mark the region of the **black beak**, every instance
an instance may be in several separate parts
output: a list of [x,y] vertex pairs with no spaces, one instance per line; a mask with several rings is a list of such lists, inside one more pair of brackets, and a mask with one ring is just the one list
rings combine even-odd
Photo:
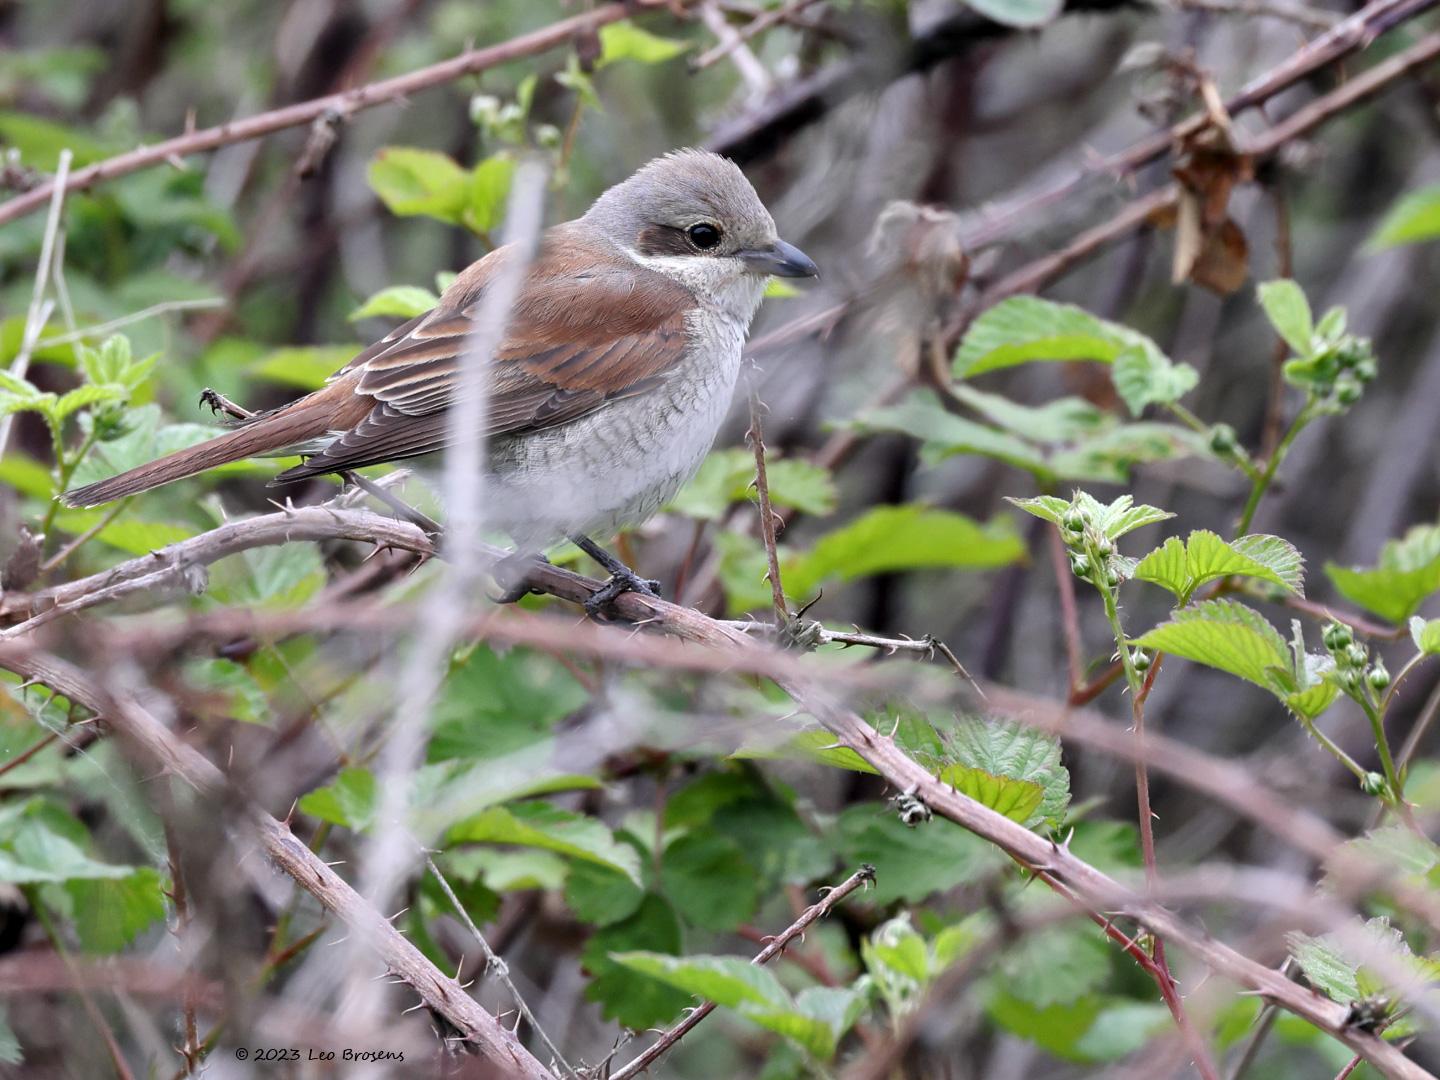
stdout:
[[755,274],[794,278],[818,276],[819,270],[816,264],[798,248],[786,241],[777,239],[773,244],[765,248],[739,251],[738,256]]

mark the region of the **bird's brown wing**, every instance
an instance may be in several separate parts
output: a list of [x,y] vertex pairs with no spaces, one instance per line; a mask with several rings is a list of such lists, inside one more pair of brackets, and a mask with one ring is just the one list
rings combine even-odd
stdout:
[[[612,400],[653,390],[678,366],[687,345],[685,314],[695,305],[692,295],[683,287],[577,235],[572,225],[551,230],[513,309],[504,338],[488,368],[486,435],[523,433],[573,421]],[[363,418],[343,432],[322,452],[276,478],[282,482],[441,450],[447,425],[445,413],[459,389],[460,371],[474,314],[486,288],[510,252],[501,248],[465,271],[450,288],[435,309],[402,326],[351,361],[333,380],[374,404]]]

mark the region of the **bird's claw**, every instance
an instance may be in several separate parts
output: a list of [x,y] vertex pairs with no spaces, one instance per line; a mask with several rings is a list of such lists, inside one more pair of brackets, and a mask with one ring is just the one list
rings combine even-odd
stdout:
[[657,580],[641,578],[633,571],[623,566],[613,573],[601,588],[585,600],[583,606],[589,617],[599,617],[608,613],[611,606],[618,597],[628,592],[633,592],[659,599],[661,583]]
[[490,573],[495,582],[501,589],[500,593],[489,597],[495,604],[513,604],[535,591],[530,584],[530,571],[539,565],[549,565],[549,560],[542,555],[527,555],[514,554],[492,565]]

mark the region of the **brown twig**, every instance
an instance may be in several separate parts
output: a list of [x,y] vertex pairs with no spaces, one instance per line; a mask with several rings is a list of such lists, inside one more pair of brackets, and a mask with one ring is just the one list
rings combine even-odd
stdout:
[[[165,815],[163,825],[171,882],[170,898],[175,909],[175,925],[172,931],[183,949],[191,923],[189,896],[181,864],[178,842],[168,815]],[[202,1051],[198,1034],[196,989],[192,981],[187,980],[182,988],[183,1042],[178,1050],[183,1060],[183,1074],[194,1076],[200,1065]]]
[[717,44],[691,61],[690,66],[693,71],[702,70],[712,65],[765,30],[783,22],[789,22],[798,14],[819,0],[790,0],[790,2],[762,12],[741,29],[733,32],[734,36]]
[[[604,4],[594,9],[501,43],[468,51],[454,58],[401,75],[185,134],[95,163],[72,174],[61,185],[65,191],[85,190],[98,183],[184,157],[291,128],[307,125],[331,113],[346,116],[383,104],[402,100],[413,94],[498,65],[559,47],[608,23],[624,18],[635,7],[664,7],[666,0],[632,0]],[[57,185],[54,178],[0,204],[0,225],[12,221],[45,205]]]
[[757,388],[752,378],[749,394],[750,426],[746,433],[746,440],[751,446],[754,455],[756,472],[754,481],[759,507],[759,526],[766,553],[768,566],[767,576],[770,584],[774,614],[781,632],[785,632],[792,619],[783,591],[776,542],[776,520],[770,499],[767,476],[762,416],[765,407],[760,399]]
[[[761,966],[785,951],[791,941],[801,936],[808,927],[825,916],[847,896],[875,879],[875,869],[867,865],[861,867],[841,884],[828,891],[758,953],[750,963]],[[714,1002],[705,1002],[663,1035],[653,1044],[623,1068],[611,1074],[612,1080],[628,1080],[644,1072],[715,1009]]]

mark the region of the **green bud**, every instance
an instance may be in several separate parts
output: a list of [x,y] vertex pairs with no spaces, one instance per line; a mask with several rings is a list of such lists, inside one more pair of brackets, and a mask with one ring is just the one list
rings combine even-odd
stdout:
[[1358,692],[1362,682],[1361,672],[1358,669],[1353,668],[1341,671],[1339,675],[1340,681],[1347,691],[1354,693]]
[[1237,436],[1233,427],[1229,424],[1217,423],[1210,430],[1210,450],[1218,456],[1225,457],[1232,455],[1235,451],[1237,446]]
[[1072,572],[1078,577],[1084,578],[1088,577],[1090,570],[1090,563],[1088,557],[1082,553],[1073,553],[1070,562]]
[[1368,658],[1368,650],[1362,645],[1358,643],[1353,643],[1345,650],[1344,661],[1349,667],[1358,669],[1364,667]]
[[1381,660],[1377,660],[1366,675],[1370,686],[1377,691],[1384,691],[1391,685],[1391,676]]
[[1131,657],[1132,665],[1137,672],[1144,672],[1148,670],[1152,663],[1152,658],[1147,650],[1141,648],[1133,651]]
[[1387,787],[1385,777],[1379,773],[1371,771],[1365,774],[1360,783],[1360,787],[1365,794],[1373,796],[1379,796],[1385,794]]
[[1107,558],[1114,553],[1114,543],[1107,537],[1101,536],[1095,540],[1094,547],[1096,554],[1102,558]]
[[1337,622],[1330,622],[1323,630],[1323,641],[1328,651],[1333,653],[1347,648],[1353,641],[1353,635],[1351,630],[1347,625]]
[[1337,383],[1335,389],[1335,396],[1338,403],[1345,406],[1350,406],[1359,401],[1363,394],[1363,386],[1358,380],[1350,378],[1342,378]]
[[1073,506],[1064,514],[1062,521],[1065,531],[1076,534],[1083,533],[1086,521],[1084,512]]
[[1372,358],[1367,358],[1357,363],[1354,369],[1354,376],[1363,383],[1368,383],[1374,380],[1378,374],[1378,366]]
[[1107,569],[1106,574],[1106,581],[1108,586],[1113,589],[1119,586],[1120,582],[1120,578],[1117,572],[1112,569]]

